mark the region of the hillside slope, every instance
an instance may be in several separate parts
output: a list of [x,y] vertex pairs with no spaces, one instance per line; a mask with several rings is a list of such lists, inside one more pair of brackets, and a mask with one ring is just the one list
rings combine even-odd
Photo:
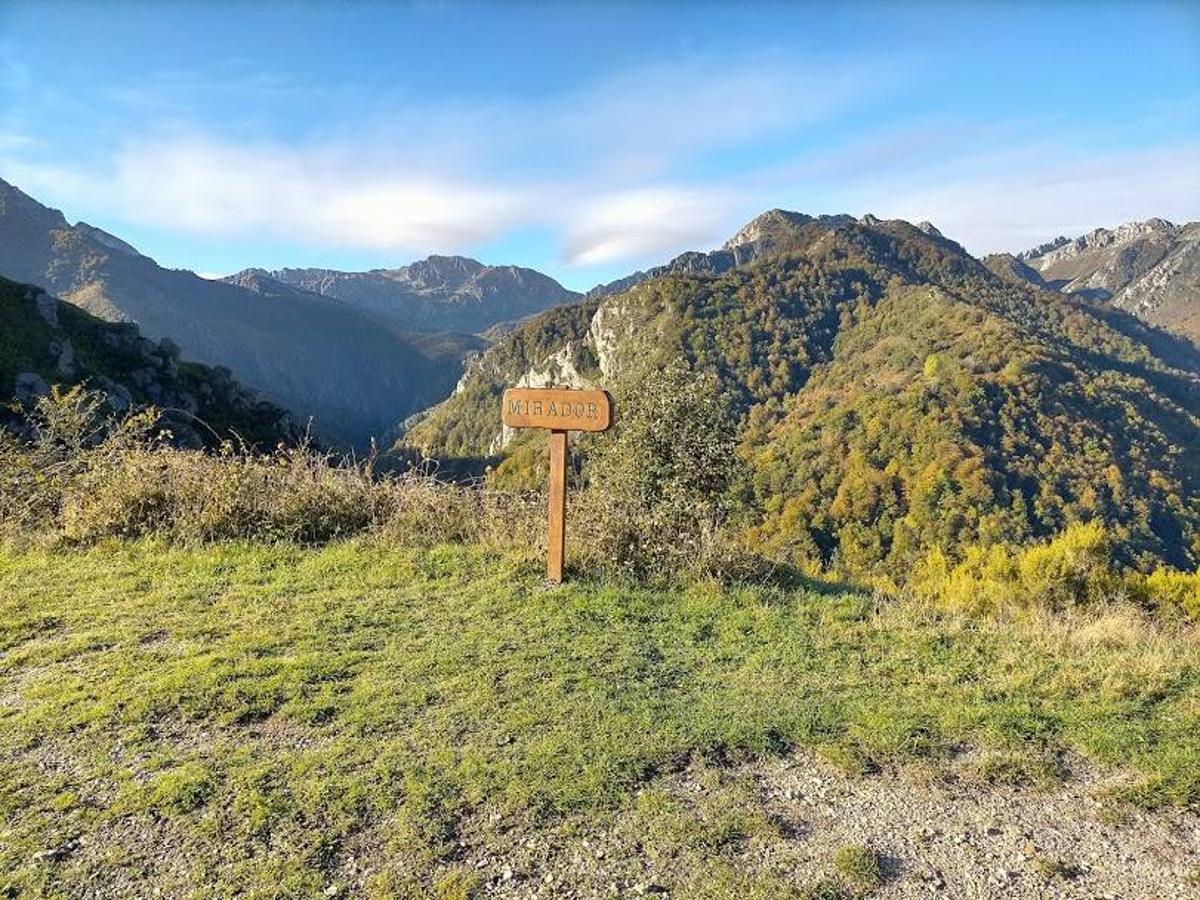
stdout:
[[71,226],[60,212],[46,208],[10,185],[0,181],[0,275],[36,285],[105,320],[136,322],[149,339],[172,338],[188,358],[229,368],[240,380],[293,411],[300,421],[314,416],[318,433],[335,441],[361,444],[371,435],[382,435],[400,419],[445,395],[457,376],[461,355],[428,358],[406,337],[365,312],[333,299],[278,283],[267,291],[253,291],[237,284],[203,279],[190,272],[166,269],[118,239],[83,223]]
[[[133,324],[105,322],[38,289],[0,278],[0,405],[28,405],[51,385],[71,386],[80,384],[105,392],[114,411],[153,404],[164,411],[163,424],[181,446],[198,447],[234,437],[267,449],[299,438],[299,431],[285,411],[238,384],[227,370],[180,360],[178,348],[168,341],[153,342],[141,336]],[[0,425],[20,428],[24,416],[15,409],[0,409]]]
[[263,273],[285,284],[332,297],[381,316],[408,330],[481,332],[498,323],[514,321],[549,308],[578,300],[581,296],[566,289],[550,277],[531,269],[514,266],[489,266],[461,256],[431,256],[424,260],[394,269],[379,269],[363,272],[347,272],[315,268],[289,268]]
[[750,533],[783,560],[902,571],[933,546],[961,554],[970,543],[1021,541],[1054,533],[1073,520],[1100,518],[1121,533],[1130,562],[1159,558],[1194,566],[1200,533],[1200,351],[1141,323],[1023,283],[1002,279],[931,227],[835,216],[822,220],[774,212],[743,230],[751,261],[716,275],[663,274],[626,291],[538,317],[472,362],[455,395],[411,426],[406,442],[429,455],[509,455],[504,474],[535,437],[510,435],[500,427],[498,394],[506,384],[598,384],[617,389],[637,372],[678,355],[716,375],[743,418],[742,447],[751,474]]
[[1038,273],[1052,289],[1102,302],[1184,335],[1200,345],[1200,222],[1175,225],[1159,218],[1131,223],[1112,229],[1100,228],[1072,240],[1064,237],[1020,254],[1019,259]]

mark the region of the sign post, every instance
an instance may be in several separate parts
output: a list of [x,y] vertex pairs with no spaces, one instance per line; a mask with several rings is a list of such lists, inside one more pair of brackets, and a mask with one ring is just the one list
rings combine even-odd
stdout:
[[547,580],[554,585],[562,582],[565,553],[566,487],[566,466],[568,455],[568,430],[599,432],[607,430],[612,425],[612,401],[607,392],[600,390],[579,390],[559,388],[509,388],[503,395],[502,422],[509,428],[549,428],[549,492]]

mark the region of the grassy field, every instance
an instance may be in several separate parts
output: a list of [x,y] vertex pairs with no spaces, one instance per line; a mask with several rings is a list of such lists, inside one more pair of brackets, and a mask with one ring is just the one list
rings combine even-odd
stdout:
[[638,806],[651,819],[640,840],[684,846],[718,866],[755,818],[735,800],[703,822],[684,809],[657,807],[639,790],[652,776],[702,761],[713,766],[809,746],[852,771],[907,762],[937,770],[970,749],[974,775],[982,780],[1054,782],[1070,753],[1129,774],[1119,800],[1144,806],[1200,806],[1200,651],[1193,635],[1157,630],[1126,609],[1086,617],[1005,621],[948,617],[826,585],[803,589],[695,587],[667,591],[583,581],[546,591],[537,565],[467,547],[404,550],[355,541],[308,550],[289,545],[225,545],[188,550],[152,543],[106,544],[84,552],[0,552],[0,896],[81,895],[100,884],[138,896],[335,896],[350,869],[376,895],[468,896],[473,877],[455,864],[455,847],[481,820],[516,828],[598,820]]

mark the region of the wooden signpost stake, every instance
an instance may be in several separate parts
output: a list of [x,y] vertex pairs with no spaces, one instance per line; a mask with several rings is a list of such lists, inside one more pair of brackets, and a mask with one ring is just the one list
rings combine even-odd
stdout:
[[566,466],[568,455],[568,430],[599,432],[607,430],[612,425],[612,401],[607,392],[600,390],[579,390],[560,388],[509,388],[503,395],[502,422],[510,428],[549,428],[549,494],[547,580],[555,585],[562,582],[565,553],[566,487]]

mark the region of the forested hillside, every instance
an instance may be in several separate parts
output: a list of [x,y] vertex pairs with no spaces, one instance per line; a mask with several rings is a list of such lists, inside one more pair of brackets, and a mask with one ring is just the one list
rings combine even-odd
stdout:
[[735,502],[745,536],[779,560],[833,565],[848,572],[904,572],[935,547],[959,559],[974,545],[1017,544],[1058,533],[1070,522],[1095,520],[1114,530],[1127,563],[1195,565],[1200,543],[1200,356],[1195,347],[1123,314],[998,276],[929,226],[834,217],[818,220],[772,212],[743,229],[751,260],[715,275],[666,273],[621,292],[540,317],[498,343],[472,365],[455,395],[411,427],[405,442],[431,456],[508,456],[492,477],[499,483],[534,483],[527,471],[539,464],[535,434],[504,434],[499,422],[499,391],[508,384],[601,384],[622,394],[672,357],[683,356],[695,372],[714,375],[735,409],[743,473]]

